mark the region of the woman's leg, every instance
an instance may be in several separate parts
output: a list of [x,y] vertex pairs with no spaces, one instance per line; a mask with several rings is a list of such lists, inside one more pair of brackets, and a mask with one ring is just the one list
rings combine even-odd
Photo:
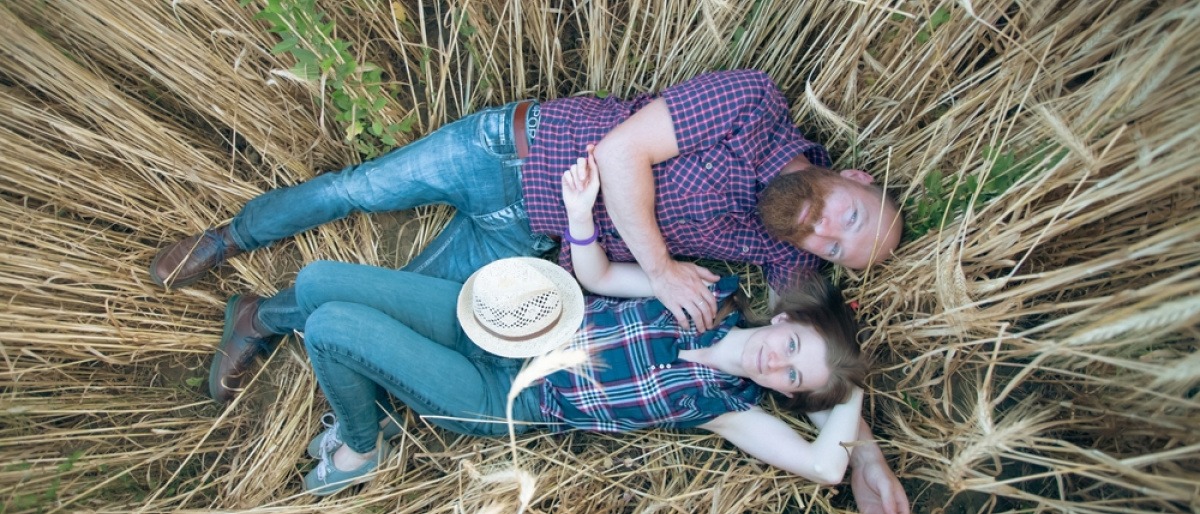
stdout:
[[[500,435],[507,431],[506,425],[475,421],[504,420],[507,392],[520,365],[516,360],[468,356],[458,350],[471,346],[452,315],[427,320],[428,325],[453,326],[453,340],[433,340],[378,309],[358,303],[332,301],[321,304],[308,318],[305,330],[305,342],[319,382],[341,423],[340,437],[355,452],[368,453],[374,450],[380,413],[376,404],[387,391],[421,415],[457,418],[453,420],[435,419],[434,423],[449,429],[472,435]],[[515,406],[514,415],[518,421],[541,421],[537,391],[526,389]],[[410,304],[423,305],[424,297],[410,297]],[[442,336],[452,331],[433,331]]]

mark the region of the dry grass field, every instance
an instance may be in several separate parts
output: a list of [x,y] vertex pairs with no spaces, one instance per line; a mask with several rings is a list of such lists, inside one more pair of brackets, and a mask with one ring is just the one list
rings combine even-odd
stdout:
[[533,512],[853,512],[848,486],[821,487],[768,467],[703,433],[649,432],[617,436],[532,434],[516,442],[459,437],[407,415],[398,453],[370,486],[319,502],[300,493],[300,476],[313,465],[301,454],[326,406],[296,341],[279,347],[240,401],[223,410],[203,396],[199,381],[220,334],[223,299],[240,290],[270,293],[288,284],[302,263],[318,258],[401,266],[436,232],[446,213],[438,208],[384,216],[355,216],[245,256],[195,286],[166,292],[150,283],[145,267],[160,245],[230,218],[246,199],[416,138],[467,112],[517,99],[650,92],[711,69],[754,68],[770,73],[791,100],[794,119],[806,134],[828,145],[839,166],[869,169],[906,205],[908,237],[895,259],[862,275],[833,270],[869,327],[868,348],[877,359],[867,416],[919,512],[1197,512],[1200,504],[1200,71],[1200,3],[1186,0],[591,0],[587,1],[419,0],[185,0],[0,0],[0,492],[1,512],[512,512],[520,497],[511,467],[516,455]]

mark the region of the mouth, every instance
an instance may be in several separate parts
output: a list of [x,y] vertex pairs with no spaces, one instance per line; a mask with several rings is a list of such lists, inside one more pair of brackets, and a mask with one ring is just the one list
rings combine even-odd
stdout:
[[809,211],[811,207],[811,203],[805,202],[802,206],[798,218],[799,223],[803,225],[807,223]]

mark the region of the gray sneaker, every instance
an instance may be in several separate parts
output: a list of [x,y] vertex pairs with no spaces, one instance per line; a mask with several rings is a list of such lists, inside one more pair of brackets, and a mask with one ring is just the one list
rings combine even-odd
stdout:
[[[331,454],[344,443],[338,434],[339,423],[335,414],[331,411],[323,413],[320,420],[325,429],[310,441],[307,447],[307,454],[314,459],[324,459],[323,454]],[[397,423],[398,415],[394,413],[388,413],[387,422],[381,429],[383,441],[387,441],[399,435],[402,430]]]
[[390,444],[379,438],[376,447],[376,455],[356,469],[345,471],[335,468],[331,454],[322,455],[328,457],[318,461],[317,467],[304,476],[304,488],[307,493],[319,496],[326,496],[334,494],[354,485],[368,482],[374,478],[374,473],[389,456],[391,448]]

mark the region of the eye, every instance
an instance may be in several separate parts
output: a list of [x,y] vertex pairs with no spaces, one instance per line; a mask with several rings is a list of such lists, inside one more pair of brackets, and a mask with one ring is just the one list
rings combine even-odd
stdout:
[[797,381],[798,373],[794,368],[790,368],[788,372],[788,379],[790,383],[795,385]]
[[797,348],[797,342],[795,338],[793,336],[793,338],[789,340],[788,347],[788,352],[793,354],[796,352]]
[[853,226],[857,220],[859,214],[857,210],[854,210],[851,215],[849,221],[848,226]]
[[841,251],[841,247],[840,243],[835,243],[830,247],[829,254],[829,258],[836,258],[840,255]]

